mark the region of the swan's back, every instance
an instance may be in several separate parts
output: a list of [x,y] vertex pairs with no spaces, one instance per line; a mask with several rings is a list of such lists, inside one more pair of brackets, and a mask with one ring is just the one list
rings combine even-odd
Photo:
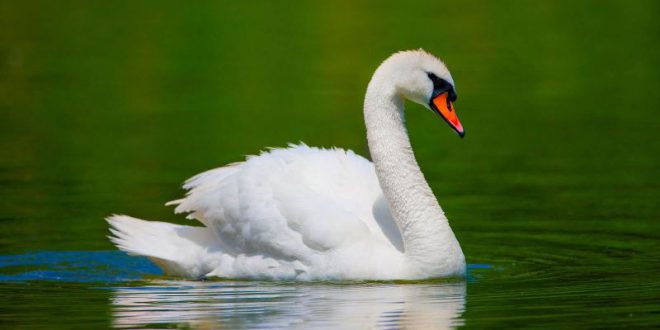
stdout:
[[[228,277],[303,277],[318,278],[317,274],[325,278],[374,278],[383,268],[394,274],[391,266],[392,260],[401,257],[400,238],[396,238],[396,226],[391,218],[371,162],[351,151],[315,148],[304,145],[291,145],[283,149],[273,149],[256,156],[251,156],[242,162],[204,172],[188,180],[184,186],[189,191],[185,198],[169,203],[176,204],[176,213],[189,213],[189,217],[199,220],[218,239],[214,253],[220,250],[226,260],[209,275]],[[348,272],[369,272],[363,276],[343,273]],[[374,266],[380,260],[382,267]]]

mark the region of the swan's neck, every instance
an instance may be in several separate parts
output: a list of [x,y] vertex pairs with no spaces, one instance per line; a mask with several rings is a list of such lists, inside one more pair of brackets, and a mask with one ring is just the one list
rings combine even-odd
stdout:
[[368,88],[365,100],[364,112],[369,148],[380,184],[395,220],[402,234],[406,256],[415,270],[440,275],[456,274],[464,271],[464,256],[444,214],[416,161],[406,130],[404,118],[404,101],[392,86],[379,83],[375,75]]

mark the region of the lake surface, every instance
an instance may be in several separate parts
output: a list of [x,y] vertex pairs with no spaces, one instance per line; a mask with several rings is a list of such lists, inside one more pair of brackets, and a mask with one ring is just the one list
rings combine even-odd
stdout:
[[[0,3],[0,327],[5,328],[311,328],[561,328],[660,327],[660,27],[658,1],[452,2],[423,1],[333,2],[300,1],[288,6],[269,2],[169,4],[130,1],[105,3],[29,1]],[[108,243],[105,216],[121,212],[142,218],[191,223],[161,205],[182,195],[179,184],[197,172],[232,162],[268,147],[301,141],[317,146],[340,146],[368,157],[361,107],[365,88],[376,65],[394,51],[421,47],[445,59],[457,84],[457,111],[468,135],[461,141],[442,121],[417,105],[408,104],[407,122],[418,161],[448,217],[466,255],[470,270],[467,279],[408,282],[328,282],[184,281],[166,276],[145,259],[126,256]]]

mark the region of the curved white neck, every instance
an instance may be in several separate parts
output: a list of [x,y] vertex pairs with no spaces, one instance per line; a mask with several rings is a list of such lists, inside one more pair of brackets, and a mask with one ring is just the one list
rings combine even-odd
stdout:
[[404,101],[394,87],[376,74],[370,82],[365,99],[364,111],[369,149],[381,187],[388,202],[392,213],[403,237],[405,253],[415,271],[440,275],[450,275],[464,272],[465,265],[464,256],[443,212],[417,164],[406,130],[404,115]]

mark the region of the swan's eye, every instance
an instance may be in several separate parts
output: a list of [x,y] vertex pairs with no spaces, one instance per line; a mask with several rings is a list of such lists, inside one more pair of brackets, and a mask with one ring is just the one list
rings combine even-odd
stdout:
[[447,81],[430,72],[427,72],[427,75],[433,83],[434,88],[433,92],[432,97],[434,97],[445,92],[448,92],[448,101],[454,102],[457,98],[456,92],[451,84]]

